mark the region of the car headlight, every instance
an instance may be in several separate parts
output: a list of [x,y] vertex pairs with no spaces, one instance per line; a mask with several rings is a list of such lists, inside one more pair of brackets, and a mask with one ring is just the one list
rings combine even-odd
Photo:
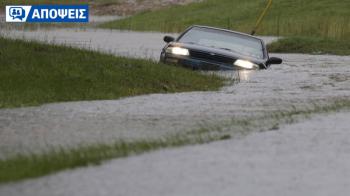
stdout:
[[178,47],[168,47],[166,50],[167,53],[176,54],[174,55],[179,55],[188,56],[189,54],[189,50],[184,48]]
[[243,60],[238,59],[238,61],[237,59],[234,63],[234,65],[245,69],[258,69],[259,67],[258,65],[253,63],[249,61]]

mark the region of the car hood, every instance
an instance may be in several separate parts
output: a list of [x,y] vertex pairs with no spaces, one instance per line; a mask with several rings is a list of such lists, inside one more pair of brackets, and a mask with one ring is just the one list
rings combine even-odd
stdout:
[[239,59],[248,60],[253,62],[257,64],[263,64],[268,60],[266,59],[260,59],[248,56],[232,51],[210,47],[196,44],[183,43],[179,42],[172,42],[168,45],[171,46],[173,46],[185,48],[191,50],[206,52],[212,53],[223,56],[229,57],[235,59]]

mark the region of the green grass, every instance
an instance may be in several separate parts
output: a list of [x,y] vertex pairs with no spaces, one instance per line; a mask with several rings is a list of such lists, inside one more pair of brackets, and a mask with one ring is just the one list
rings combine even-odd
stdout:
[[[338,0],[273,0],[272,6],[256,33],[260,35],[292,36],[297,38],[282,40],[277,44],[272,46],[273,52],[288,52],[325,53],[347,55],[349,54],[350,38],[350,15],[349,13],[350,1]],[[105,23],[99,26],[103,28],[122,29],[142,31],[181,32],[188,27],[195,24],[213,26],[249,33],[252,31],[258,17],[266,5],[268,1],[254,0],[206,0],[203,2],[182,6],[175,6],[151,12],[149,11],[137,14],[129,18]],[[300,41],[307,41],[304,44]],[[334,46],[339,44],[339,48]],[[287,45],[291,44],[294,48]]]
[[284,53],[298,53],[321,54],[327,54],[346,55],[350,55],[350,43],[345,41],[327,38],[300,37],[287,37],[268,45],[269,52]]
[[138,154],[161,148],[170,147],[174,147],[192,143],[204,142],[219,139],[213,137],[209,140],[204,138],[191,141],[193,140],[183,137],[170,137],[165,139],[149,141],[143,140],[130,142],[120,141],[116,142],[114,145],[97,145],[70,150],[65,150],[53,151],[47,154],[27,156],[18,156],[8,160],[0,160],[0,183],[16,181],[23,179],[37,177],[49,174],[66,169],[68,169],[90,165],[98,165],[104,160]]
[[[231,29],[240,31],[250,33],[256,21],[262,10],[266,5],[267,1],[255,0],[248,0],[244,1],[238,0],[206,0],[206,1],[183,6],[175,6],[152,12],[150,11],[141,13],[126,19],[107,23],[100,26],[106,28],[128,29],[142,31],[182,32],[186,27],[194,24],[207,25]],[[258,34],[267,35],[282,35],[286,36],[293,35],[298,35],[322,37],[345,39],[350,37],[350,17],[349,12],[350,2],[342,0],[274,0],[271,8],[258,31]]]
[[206,75],[181,68],[157,63],[150,61],[125,58],[84,50],[61,46],[54,46],[32,42],[30,42],[0,38],[0,108],[40,105],[45,103],[88,100],[115,99],[122,97],[153,93],[164,93],[213,90],[219,89],[223,85],[225,81],[217,76],[211,75]]
[[131,141],[118,141],[111,145],[104,145],[104,144],[89,146],[68,150],[58,150],[39,155],[19,155],[6,160],[0,160],[0,183],[3,183],[42,176],[67,169],[90,165],[96,165],[102,163],[104,160],[138,154],[162,148],[174,147],[193,144],[200,144],[218,140],[229,139],[233,136],[234,137],[238,134],[246,134],[252,131],[266,131],[278,129],[280,123],[292,123],[298,121],[298,119],[308,117],[313,114],[320,113],[333,112],[350,107],[350,103],[348,99],[343,100],[337,100],[329,101],[327,105],[313,104],[309,108],[297,109],[296,107],[288,108],[284,111],[270,113],[263,116],[240,120],[236,118],[226,123],[215,126],[202,128],[175,135],[170,135],[162,139]]

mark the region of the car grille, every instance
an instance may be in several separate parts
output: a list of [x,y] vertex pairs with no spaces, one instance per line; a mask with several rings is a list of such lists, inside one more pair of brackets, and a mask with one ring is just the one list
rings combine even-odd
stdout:
[[218,63],[232,64],[235,60],[235,59],[228,57],[213,53],[200,51],[190,50],[190,56],[197,59],[209,61],[220,62]]

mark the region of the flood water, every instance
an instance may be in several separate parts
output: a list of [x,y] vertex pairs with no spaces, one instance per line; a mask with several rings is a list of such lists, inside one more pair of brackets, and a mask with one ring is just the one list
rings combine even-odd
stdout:
[[[5,158],[17,153],[40,152],[52,147],[75,147],[83,144],[100,143],[109,143],[119,139],[134,139],[157,138],[172,134],[217,124],[232,119],[244,119],[267,115],[277,111],[289,111],[325,105],[336,99],[350,99],[350,56],[283,54],[270,54],[284,59],[283,65],[275,65],[267,70],[257,71],[229,72],[223,72],[224,75],[240,80],[215,92],[198,92],[167,94],[160,94],[132,97],[111,101],[75,102],[51,104],[35,107],[0,110],[0,158]],[[7,37],[34,40],[51,43],[68,45],[100,51],[122,56],[127,56],[157,60],[161,49],[164,44],[161,38],[166,34],[86,29],[59,29],[55,30],[27,31],[15,31],[1,30],[0,34]],[[263,38],[268,42],[275,39],[270,37]]]

